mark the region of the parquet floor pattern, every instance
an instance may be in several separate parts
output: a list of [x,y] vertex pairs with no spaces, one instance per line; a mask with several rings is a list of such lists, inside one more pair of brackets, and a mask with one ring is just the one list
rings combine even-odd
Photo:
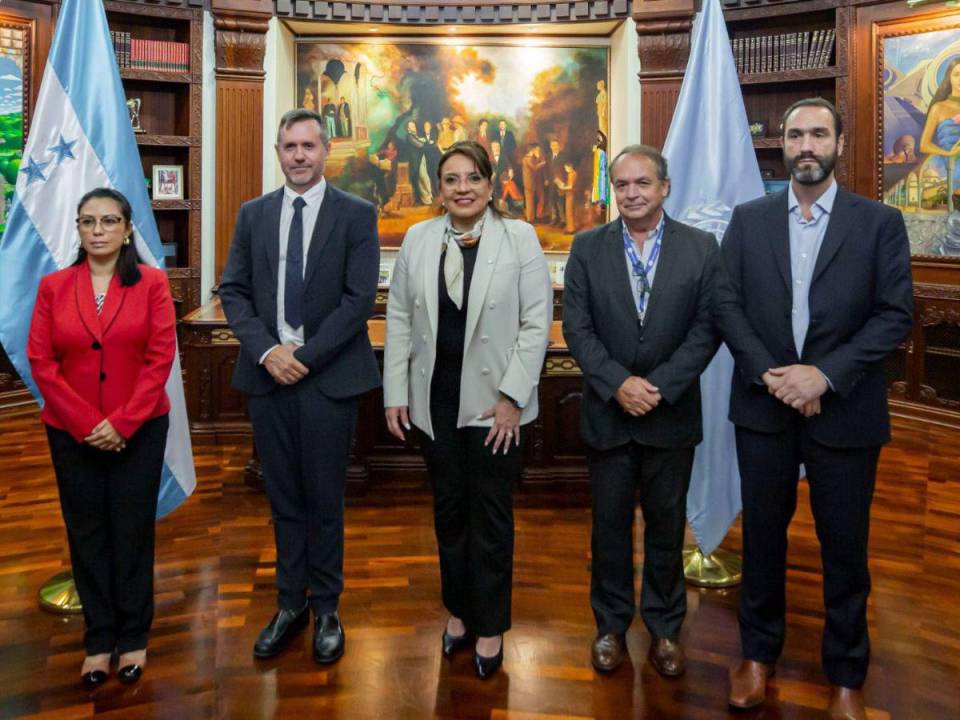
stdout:
[[[0,418],[0,718],[84,718],[190,720],[197,718],[249,718],[569,720],[592,718],[714,719],[721,718],[807,719],[824,717],[828,690],[818,662],[822,619],[820,561],[804,485],[790,535],[788,644],[764,709],[734,715],[726,709],[726,672],[737,656],[736,591],[688,590],[689,611],[684,630],[689,662],[686,676],[672,681],[659,677],[645,660],[649,639],[638,619],[627,638],[633,660],[608,678],[595,675],[588,662],[594,627],[589,605],[589,505],[585,497],[518,494],[513,629],[507,636],[504,670],[487,683],[474,678],[469,652],[448,661],[441,658],[439,638],[443,621],[429,494],[405,481],[379,480],[347,501],[346,590],[340,607],[347,634],[347,654],[337,665],[323,669],[311,662],[308,632],[275,660],[254,662],[250,650],[257,633],[273,612],[274,550],[266,498],[242,483],[248,446],[196,447],[199,485],[187,503],[159,524],[156,576],[156,615],[145,679],[130,688],[113,679],[92,693],[80,687],[82,618],[55,616],[37,609],[36,592],[46,578],[69,565],[64,532],[44,435],[37,417]],[[866,689],[871,720],[956,720],[960,712],[960,433],[899,421],[893,444],[884,450],[873,513],[871,563],[874,586],[869,615],[874,656]],[[738,551],[740,535],[735,527],[725,545]]]

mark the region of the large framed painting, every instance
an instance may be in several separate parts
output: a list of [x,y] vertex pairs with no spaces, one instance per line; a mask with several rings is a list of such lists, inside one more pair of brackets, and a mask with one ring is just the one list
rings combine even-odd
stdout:
[[881,200],[902,210],[907,227],[913,256],[960,263],[960,83],[960,20],[933,23],[914,20],[878,27],[878,126],[881,131],[878,174]]
[[29,87],[31,65],[30,44],[32,23],[0,16],[0,235],[4,231],[17,180],[28,119]]
[[460,139],[475,139],[485,146],[494,165],[494,197],[501,212],[533,222],[545,251],[568,252],[574,234],[606,218],[607,183],[605,162],[609,112],[609,49],[605,46],[529,46],[486,41],[449,43],[442,40],[301,39],[297,45],[296,99],[300,106],[320,112],[332,141],[326,175],[336,185],[372,201],[378,209],[381,246],[398,248],[409,225],[439,213],[437,171],[442,151]]

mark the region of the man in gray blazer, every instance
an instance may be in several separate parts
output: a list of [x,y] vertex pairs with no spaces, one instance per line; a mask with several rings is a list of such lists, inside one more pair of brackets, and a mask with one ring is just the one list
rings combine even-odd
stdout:
[[330,143],[322,117],[304,109],[287,112],[280,121],[276,149],[286,181],[285,186],[241,206],[219,292],[227,319],[241,345],[232,384],[249,396],[249,409],[273,517],[277,555],[278,612],[258,637],[253,652],[259,658],[274,656],[308,621],[311,606],[316,617],[313,651],[316,662],[333,662],[342,655],[345,641],[337,610],[342,589],[344,489],[350,446],[357,413],[357,396],[381,384],[377,364],[368,338],[366,322],[373,310],[379,270],[379,252],[376,215],[373,205],[327,184],[323,174]]
[[636,490],[644,518],[644,563],[640,614],[651,636],[650,660],[660,674],[671,677],[683,673],[685,662],[679,635],[686,608],[682,556],[686,500],[695,448],[702,438],[699,378],[720,344],[711,321],[711,297],[720,258],[715,237],[666,217],[661,206],[669,191],[666,161],[655,148],[634,144],[623,149],[609,166],[620,219],[576,236],[565,272],[563,332],[571,352],[583,372],[582,434],[588,449],[593,511],[591,603],[599,631],[592,647],[592,663],[599,671],[614,671],[626,657],[625,634],[635,614],[632,535]]

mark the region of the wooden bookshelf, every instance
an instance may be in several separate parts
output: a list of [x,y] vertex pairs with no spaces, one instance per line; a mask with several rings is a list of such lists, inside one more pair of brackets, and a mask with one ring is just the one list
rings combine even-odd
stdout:
[[[783,70],[778,72],[741,73],[739,77],[748,120],[767,123],[768,137],[754,139],[760,170],[776,179],[785,179],[787,175],[782,159],[780,122],[783,111],[795,101],[812,96],[824,97],[836,105],[846,123],[851,116],[848,105],[847,86],[848,63],[847,56],[847,40],[850,8],[832,0],[811,0],[756,6],[740,0],[726,0],[724,14],[730,38],[747,38],[803,32],[835,30],[834,46],[827,52],[830,63],[827,67]],[[837,164],[837,176],[840,183],[845,185],[848,173],[846,157],[841,156]]]
[[175,262],[168,261],[168,274],[179,317],[198,307],[200,298],[200,251],[202,91],[202,11],[198,9],[153,6],[132,0],[105,0],[104,4],[111,30],[129,33],[133,39],[189,43],[189,72],[170,72],[124,67],[119,70],[127,98],[141,99],[140,124],[145,132],[136,136],[145,178],[151,180],[154,165],[183,165],[184,196],[182,200],[155,200],[151,203],[162,243],[176,243],[177,255]]

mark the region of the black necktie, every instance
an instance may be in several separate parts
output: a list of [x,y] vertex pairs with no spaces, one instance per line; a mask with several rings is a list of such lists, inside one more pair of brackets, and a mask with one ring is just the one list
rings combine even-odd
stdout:
[[298,197],[293,200],[294,213],[289,230],[286,254],[284,300],[284,317],[286,324],[295,329],[302,326],[302,311],[304,284],[303,261],[303,222],[302,209],[306,204],[302,197]]

